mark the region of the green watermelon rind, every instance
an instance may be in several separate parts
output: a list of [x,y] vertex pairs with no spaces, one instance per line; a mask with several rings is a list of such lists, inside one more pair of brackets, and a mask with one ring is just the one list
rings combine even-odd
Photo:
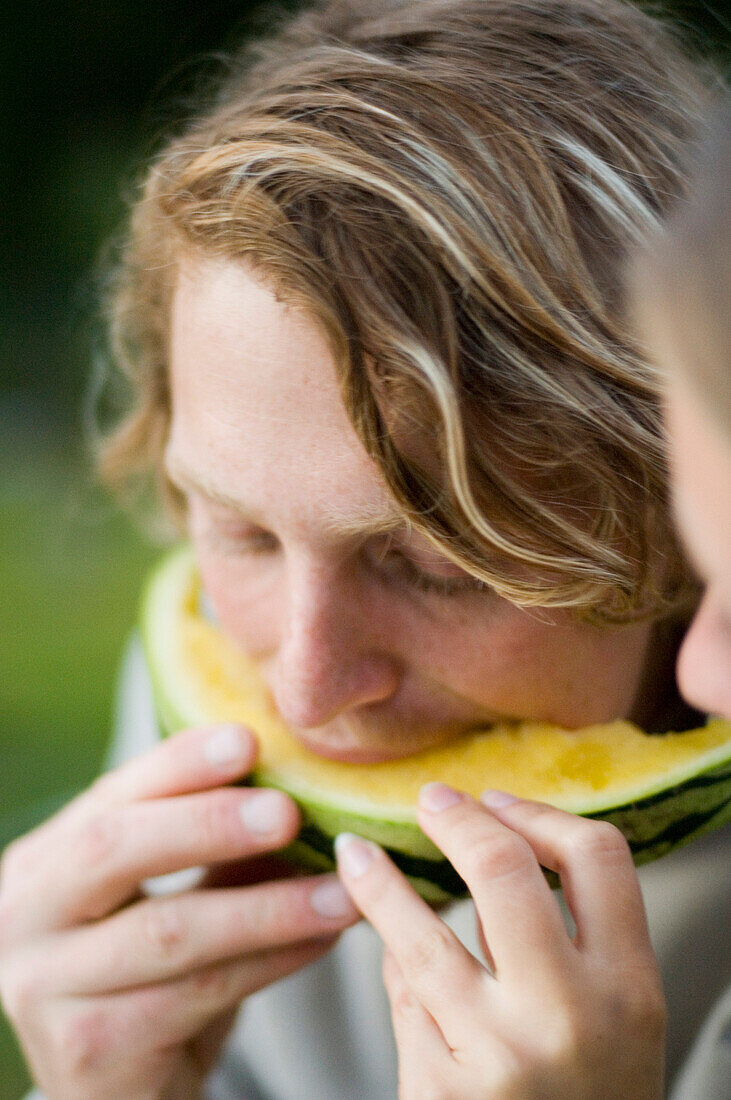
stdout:
[[[352,832],[383,845],[426,900],[435,903],[465,895],[466,888],[450,863],[418,827],[415,807],[370,805],[360,798],[349,805],[347,793],[319,790],[293,776],[262,767],[253,771],[245,782],[250,785],[275,787],[288,793],[300,807],[303,823],[300,837],[284,851],[293,861],[314,871],[334,868],[333,839],[342,831]],[[621,804],[589,805],[571,810],[588,818],[610,821],[626,836],[636,866],[661,857],[696,838],[731,821],[731,740],[691,761],[668,783],[661,778]],[[168,553],[150,576],[141,601],[140,629],[161,733],[169,735],[185,727],[206,722],[206,715],[194,713],[194,705],[180,700],[183,693],[174,659],[174,638],[170,638],[174,623],[166,611],[178,604],[181,588],[189,578],[193,557],[188,545]],[[558,883],[555,874],[546,872],[552,887]]]
[[[423,870],[415,861],[401,853],[395,852],[384,846],[388,853],[416,890],[429,904],[436,905],[466,896],[468,890],[449,862],[442,855],[440,860],[424,861],[423,874],[416,872]],[[314,872],[327,872],[335,870],[336,865],[333,847],[333,838],[323,834],[315,841],[305,828],[300,836],[279,853],[298,866]]]
[[[657,797],[602,815],[585,815],[611,822],[621,830],[628,841],[634,863],[639,866],[661,857],[731,821],[731,765],[726,770],[726,779],[719,773],[718,783],[709,784],[713,792],[706,800],[693,800],[693,809],[681,817],[677,816],[677,795],[675,813],[668,817],[666,800]],[[465,897],[468,889],[450,863],[439,853],[437,859],[422,859],[413,850],[405,852],[393,847],[387,838],[381,842],[391,857],[423,897],[432,904]],[[333,833],[324,832],[309,824],[308,807],[303,807],[303,829],[297,841],[283,852],[296,863],[312,870],[325,871],[334,869]],[[558,875],[544,868],[549,884],[555,889],[559,884]],[[367,826],[360,834],[372,839],[378,839]],[[643,826],[644,840],[638,834],[638,822]],[[712,779],[715,773],[707,773],[707,778]],[[358,831],[350,825],[347,831]],[[665,825],[670,818],[671,826]]]

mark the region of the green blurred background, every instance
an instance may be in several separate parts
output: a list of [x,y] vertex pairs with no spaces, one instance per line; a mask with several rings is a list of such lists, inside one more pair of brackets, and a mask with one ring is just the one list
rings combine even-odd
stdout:
[[[216,53],[272,21],[272,5],[223,0],[213,3],[68,2],[37,6],[6,2],[0,20],[0,108],[5,140],[0,298],[0,598],[0,848],[89,782],[102,766],[111,718],[116,667],[123,642],[134,621],[140,582],[156,552],[96,486],[85,452],[83,423],[98,327],[94,313],[98,274],[103,268],[106,243],[122,223],[137,167],[153,150],[167,124],[185,109],[201,73],[209,72]],[[731,36],[727,0],[705,3],[669,1],[663,6],[677,19],[688,42],[729,71]],[[0,1100],[19,1100],[30,1082],[11,1034],[0,1013]]]

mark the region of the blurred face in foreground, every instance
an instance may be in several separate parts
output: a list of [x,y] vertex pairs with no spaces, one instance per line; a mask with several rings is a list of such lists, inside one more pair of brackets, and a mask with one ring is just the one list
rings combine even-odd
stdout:
[[525,612],[501,598],[445,558],[419,533],[410,531],[348,419],[339,394],[333,360],[322,331],[304,313],[281,302],[265,284],[234,262],[207,262],[184,268],[174,299],[171,340],[173,411],[171,436],[166,456],[169,475],[188,498],[191,531],[205,587],[225,632],[258,661],[281,712],[299,738],[316,753],[358,763],[405,756],[502,719],[536,719],[574,727],[634,714],[652,627],[645,623],[608,629],[578,622],[568,611]]
[[692,388],[676,371],[670,386],[667,415],[677,520],[692,559],[707,587],[703,601],[683,644],[678,663],[678,680],[684,695],[697,706],[710,712],[731,717],[731,440],[703,409]]

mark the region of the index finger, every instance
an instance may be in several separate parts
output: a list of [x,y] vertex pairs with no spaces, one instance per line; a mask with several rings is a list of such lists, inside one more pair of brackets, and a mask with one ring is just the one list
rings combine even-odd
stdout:
[[47,839],[59,826],[72,827],[92,813],[134,802],[187,794],[208,790],[246,776],[255,764],[258,748],[255,738],[245,727],[234,723],[189,728],[162,740],[151,749],[134,757],[100,776],[85,790],[52,816],[16,842],[15,847],[22,852],[24,864],[32,863],[36,853],[43,850]]
[[375,929],[396,960],[410,989],[434,1020],[453,1049],[459,1048],[466,1042],[480,1043],[479,1008],[482,998],[493,979],[475,957],[470,954],[454,933],[418,895],[382,849],[370,841],[348,834],[339,834],[335,844],[339,874],[353,901]]
[[206,790],[245,775],[252,769],[256,760],[258,748],[254,735],[242,725],[229,723],[216,726],[192,727],[164,739],[147,752],[131,759],[103,775],[93,784],[88,793],[91,798],[103,797],[105,805],[117,805],[129,802],[160,798]]
[[540,802],[495,799],[494,792],[485,792],[481,800],[489,805],[492,813],[529,843],[541,864],[559,875],[563,892],[577,930],[575,945],[581,950],[596,951],[616,965],[620,959],[653,954],[639,881],[628,844],[617,828],[607,822],[587,819]]
[[545,879],[534,851],[524,837],[467,795],[437,782],[422,787],[419,799],[418,820],[423,830],[444,853],[467,885],[473,898],[498,979],[533,983],[548,980],[564,972],[572,949],[558,904]]

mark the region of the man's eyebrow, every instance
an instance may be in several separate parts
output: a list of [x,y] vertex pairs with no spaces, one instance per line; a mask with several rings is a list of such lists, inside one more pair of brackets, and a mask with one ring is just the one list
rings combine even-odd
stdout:
[[[204,475],[196,473],[187,467],[174,455],[167,453],[164,459],[165,473],[174,486],[183,492],[194,491],[235,513],[253,524],[266,528],[266,523],[256,511],[247,507],[244,502],[224,492]],[[376,514],[366,509],[347,514],[334,510],[325,519],[325,529],[329,536],[344,538],[363,538],[377,535],[408,531],[411,525],[406,517],[397,512]]]
[[193,490],[205,496],[214,502],[219,504],[248,518],[253,518],[242,502],[224,492],[208,480],[204,475],[195,473],[170,454],[166,453],[164,459],[164,469],[167,477],[174,486],[184,493]]

